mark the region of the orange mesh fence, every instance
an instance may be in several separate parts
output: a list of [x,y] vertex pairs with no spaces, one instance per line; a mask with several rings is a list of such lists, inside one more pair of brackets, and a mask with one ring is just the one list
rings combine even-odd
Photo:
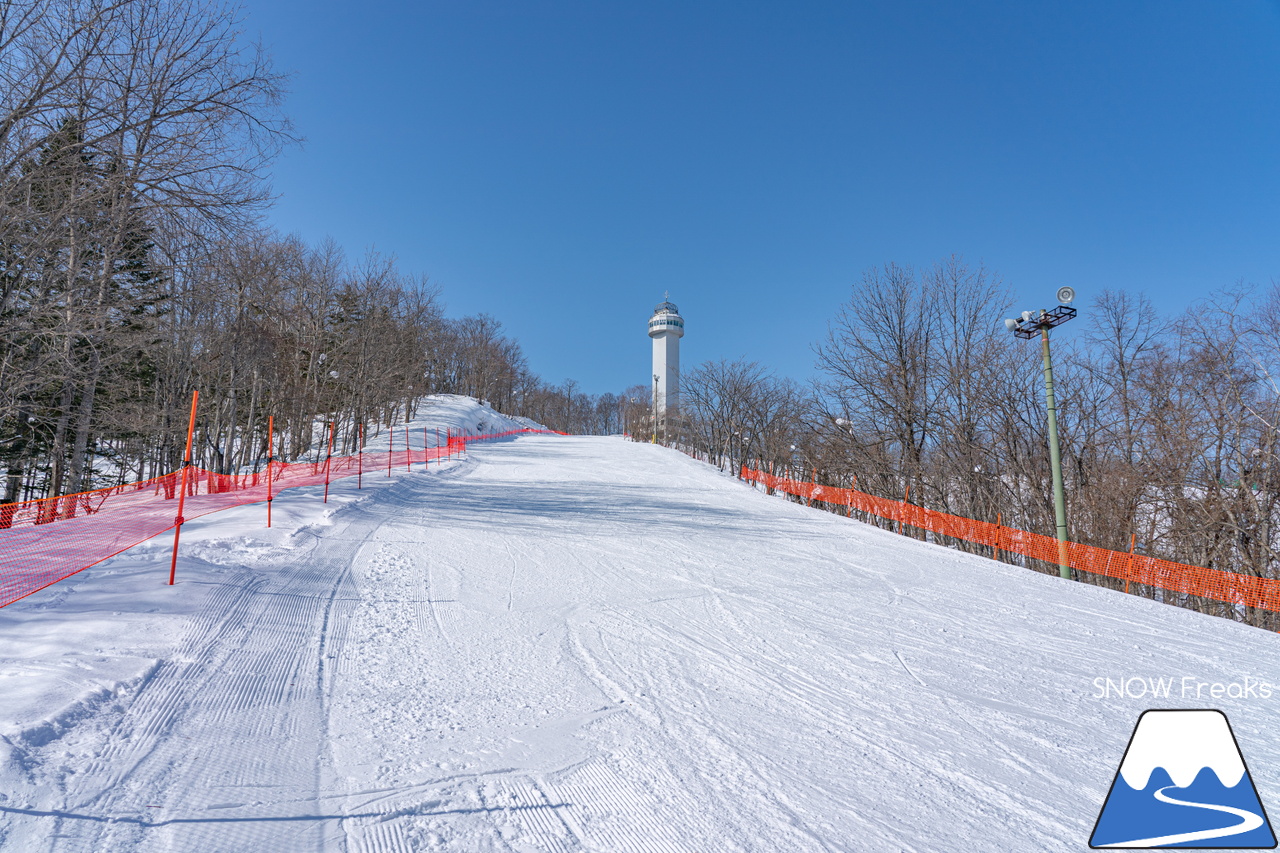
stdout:
[[[0,608],[177,526],[178,490],[183,480],[181,470],[151,479],[78,494],[0,505]],[[193,466],[188,471],[183,521],[226,509],[264,501],[286,489],[316,485],[351,476],[377,477],[418,464],[435,462],[464,450],[468,442],[492,440],[518,434],[548,432],[544,430],[522,429],[478,436],[451,435],[445,445],[362,453],[310,462],[271,462],[266,470],[248,474],[221,474]]]
[[[881,498],[855,490],[799,481],[744,467],[742,478],[797,497],[839,505],[908,526],[992,548],[995,553],[1008,552],[1058,566],[1060,558],[1059,542],[1056,538],[982,521],[961,517],[896,500]],[[1265,578],[1179,563],[1143,555],[1075,543],[1067,543],[1067,563],[1074,569],[1176,593],[1209,598],[1235,606],[1280,612],[1280,580]]]

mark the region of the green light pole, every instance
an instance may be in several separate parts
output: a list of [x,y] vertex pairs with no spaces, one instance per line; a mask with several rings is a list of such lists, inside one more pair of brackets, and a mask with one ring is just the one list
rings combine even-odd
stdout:
[[651,443],[656,443],[658,432],[658,399],[659,377],[656,373],[653,377],[652,408],[651,406],[652,418],[652,434]]
[[1026,311],[1017,319],[1007,319],[1004,324],[1018,337],[1031,340],[1038,333],[1041,338],[1044,369],[1049,438],[1050,461],[1054,492],[1055,521],[1058,550],[1060,576],[1066,580],[1073,577],[1068,554],[1068,535],[1063,481],[1049,337],[1049,330],[1075,317],[1078,311],[1068,305],[1074,298],[1074,289],[1064,286],[1057,293],[1060,305],[1051,310]]

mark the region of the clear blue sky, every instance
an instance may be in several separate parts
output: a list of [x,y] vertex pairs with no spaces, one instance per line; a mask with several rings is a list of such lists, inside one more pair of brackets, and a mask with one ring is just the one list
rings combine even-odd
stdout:
[[1081,309],[1103,287],[1146,292],[1162,310],[1177,312],[1206,291],[1242,280],[1267,287],[1280,277],[1280,11],[1277,2],[818,2],[373,2],[247,0],[247,26],[293,76],[287,108],[306,144],[287,153],[274,170],[273,226],[315,242],[330,235],[354,257],[373,246],[441,285],[450,316],[489,312],[520,340],[534,370],[553,383],[572,377],[593,394],[647,382],[650,370],[646,320],[667,289],[687,320],[682,363],[745,355],[801,380],[813,374],[811,346],[863,270],[890,262],[923,266],[954,253],[995,270],[1016,290],[1022,308],[1047,307],[1063,283],[1077,288]]

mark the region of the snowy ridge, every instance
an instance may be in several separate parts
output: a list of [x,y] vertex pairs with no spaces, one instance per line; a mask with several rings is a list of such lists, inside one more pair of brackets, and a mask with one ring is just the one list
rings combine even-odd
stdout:
[[[402,449],[403,430],[407,427],[410,432],[410,439],[416,448],[423,429],[460,432],[473,435],[502,432],[526,428],[543,430],[547,428],[527,418],[507,415],[494,410],[489,404],[461,395],[439,394],[420,398],[417,416],[407,422],[397,422],[394,426],[396,433],[393,447]],[[387,430],[383,428],[375,434],[371,433],[367,436],[366,451],[386,450],[391,442]],[[318,421],[313,431],[315,446],[323,447],[328,425]],[[432,433],[428,438],[435,440]]]

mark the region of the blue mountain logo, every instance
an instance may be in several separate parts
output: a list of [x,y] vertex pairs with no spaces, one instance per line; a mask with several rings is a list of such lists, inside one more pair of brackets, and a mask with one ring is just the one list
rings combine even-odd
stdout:
[[1273,849],[1278,844],[1225,714],[1216,710],[1148,710],[1140,716],[1090,840],[1090,848],[1186,848]]

